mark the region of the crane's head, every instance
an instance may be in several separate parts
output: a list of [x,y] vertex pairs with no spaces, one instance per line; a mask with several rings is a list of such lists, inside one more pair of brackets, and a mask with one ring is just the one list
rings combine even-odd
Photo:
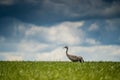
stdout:
[[63,47],[67,49],[68,49],[68,46]]

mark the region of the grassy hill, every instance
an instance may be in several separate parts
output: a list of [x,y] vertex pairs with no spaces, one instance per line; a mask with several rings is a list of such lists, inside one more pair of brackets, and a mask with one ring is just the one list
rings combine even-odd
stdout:
[[13,62],[5,61],[0,61],[0,80],[120,80],[120,62],[87,62],[83,63],[75,62],[77,63],[69,62],[42,62],[32,61],[34,62],[28,61],[11,61]]

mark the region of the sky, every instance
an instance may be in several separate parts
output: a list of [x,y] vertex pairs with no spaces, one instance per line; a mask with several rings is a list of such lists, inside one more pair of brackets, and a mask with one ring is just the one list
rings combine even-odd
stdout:
[[69,48],[69,52],[67,53],[74,55],[81,56],[83,57],[85,61],[120,61],[120,0],[0,0],[0,60],[6,61],[69,61],[69,60],[66,56],[64,46],[68,46]]

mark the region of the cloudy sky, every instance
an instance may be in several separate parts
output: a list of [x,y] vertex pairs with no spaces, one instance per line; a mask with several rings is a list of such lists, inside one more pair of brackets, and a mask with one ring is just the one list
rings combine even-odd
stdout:
[[0,0],[0,60],[22,60],[29,61],[27,60],[34,61],[69,61],[66,56],[65,53],[65,49],[63,48],[65,45],[69,46],[69,53],[72,54],[76,55],[81,56],[86,60],[84,61],[120,61],[120,0]]

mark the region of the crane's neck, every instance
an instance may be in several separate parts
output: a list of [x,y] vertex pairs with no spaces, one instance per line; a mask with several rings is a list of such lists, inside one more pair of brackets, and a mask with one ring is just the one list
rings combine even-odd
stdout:
[[66,48],[66,54],[68,57],[68,48]]

